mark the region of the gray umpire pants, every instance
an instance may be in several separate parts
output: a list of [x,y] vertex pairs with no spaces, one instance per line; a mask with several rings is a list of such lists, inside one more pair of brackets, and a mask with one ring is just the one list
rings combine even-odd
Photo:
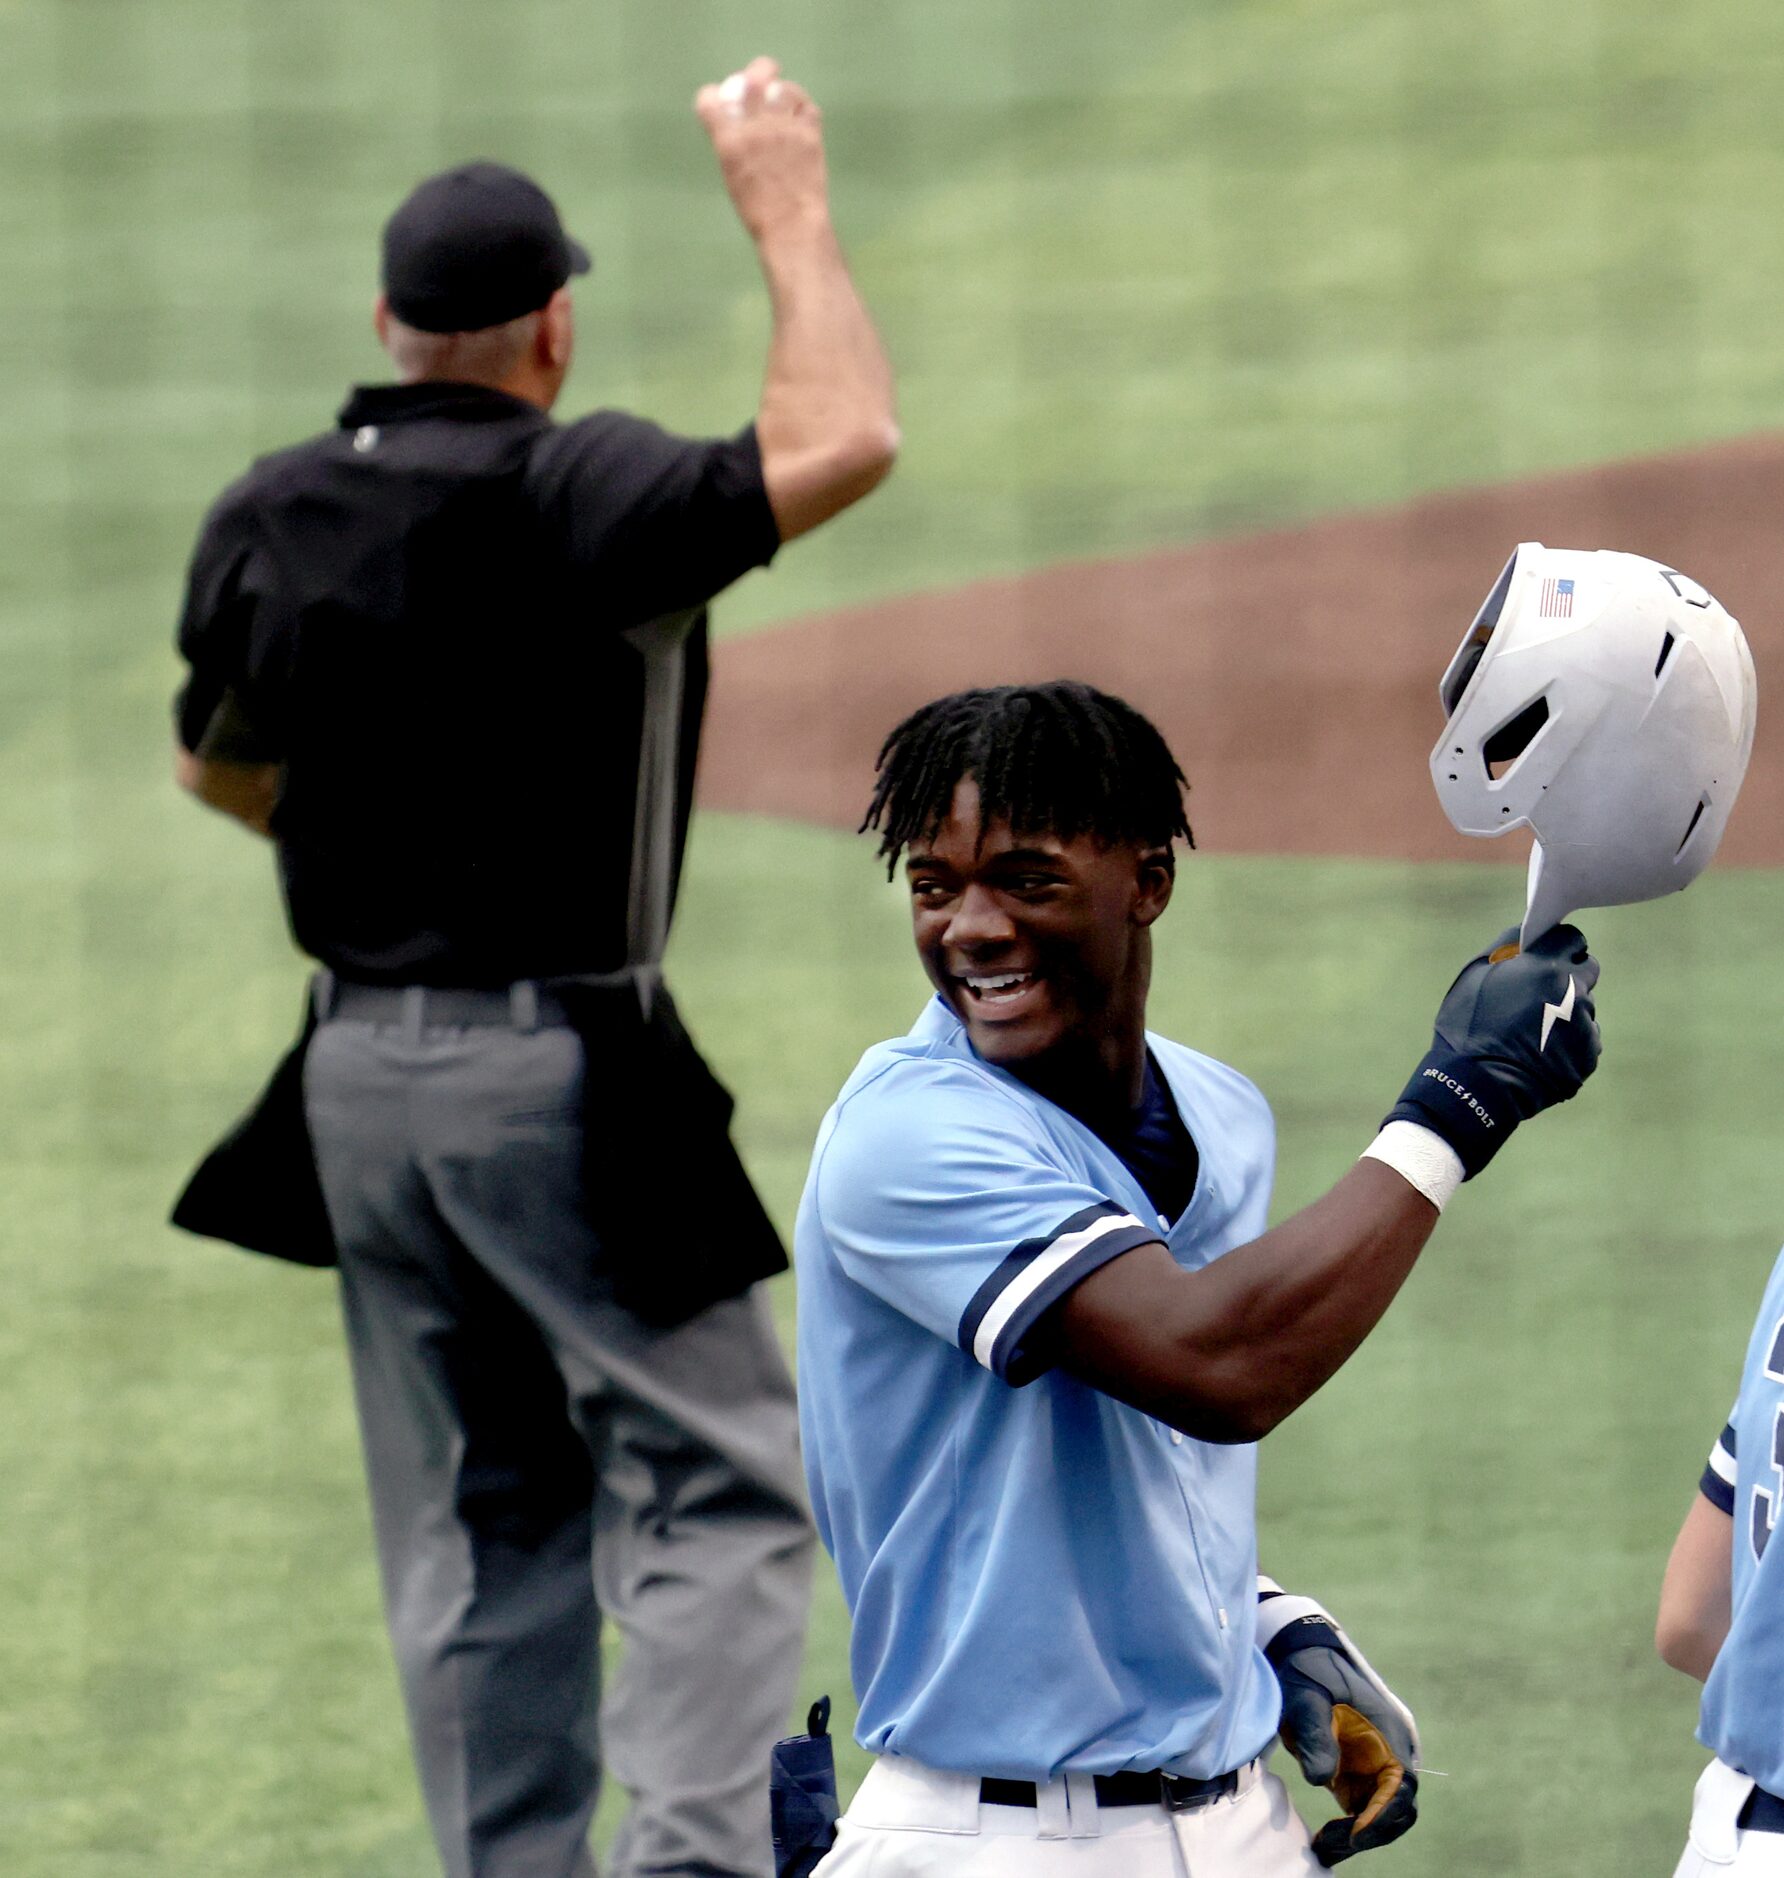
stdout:
[[[618,1878],[663,1874],[763,1878],[771,1871],[766,1764],[794,1700],[813,1554],[789,1375],[760,1294],[719,1303],[676,1330],[653,1330],[613,1303],[583,1196],[580,1038],[516,1002],[513,1020],[435,1024],[418,992],[390,1022],[354,1019],[350,1008],[320,1024],[306,1062],[306,1106],[328,1211],[339,1246],[342,1293],[387,1611],[428,1813],[448,1878],[593,1878],[587,1835],[604,1764],[633,1795],[610,1868]],[[602,1701],[598,1631],[605,1615],[622,1637],[621,1665]],[[675,1257],[679,1205],[664,1192],[662,1256]]]

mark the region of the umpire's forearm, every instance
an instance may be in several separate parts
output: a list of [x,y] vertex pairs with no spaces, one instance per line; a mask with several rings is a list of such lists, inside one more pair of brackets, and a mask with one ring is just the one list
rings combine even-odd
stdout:
[[872,319],[854,284],[828,216],[813,211],[764,232],[757,247],[771,297],[773,325],[757,427],[767,491],[783,541],[808,531],[871,491],[891,469],[899,443],[892,369]]

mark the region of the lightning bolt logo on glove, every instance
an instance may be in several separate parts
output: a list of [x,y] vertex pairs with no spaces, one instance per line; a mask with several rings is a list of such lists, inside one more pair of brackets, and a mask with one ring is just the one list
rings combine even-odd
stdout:
[[1557,925],[1525,947],[1513,928],[1463,968],[1440,1004],[1431,1048],[1387,1119],[1410,1121],[1440,1136],[1461,1159],[1465,1180],[1478,1174],[1522,1120],[1572,1097],[1595,1068],[1600,1042],[1593,995],[1600,971],[1577,928]]
[[1543,1019],[1539,1049],[1539,1054],[1546,1049],[1554,1025],[1558,1022],[1570,1022],[1573,1013],[1577,989],[1576,982],[1570,974],[1566,991],[1559,1004],[1543,1003]]

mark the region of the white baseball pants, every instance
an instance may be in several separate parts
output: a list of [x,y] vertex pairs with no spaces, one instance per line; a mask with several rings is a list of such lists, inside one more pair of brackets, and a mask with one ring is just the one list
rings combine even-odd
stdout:
[[1740,1829],[1735,1822],[1755,1783],[1717,1759],[1712,1761],[1696,1783],[1688,1841],[1673,1878],[1784,1878],[1784,1834]]
[[977,1777],[939,1772],[898,1756],[877,1760],[838,1827],[837,1844],[819,1865],[813,1878],[1055,1878],[1300,1878],[1316,1878],[1320,1871],[1307,1833],[1280,1780],[1255,1761],[1242,1771],[1237,1793],[1190,1812],[1170,1813],[1162,1806],[1098,1807],[1091,1777],[1068,1775],[1039,1788],[1035,1807],[981,1804]]

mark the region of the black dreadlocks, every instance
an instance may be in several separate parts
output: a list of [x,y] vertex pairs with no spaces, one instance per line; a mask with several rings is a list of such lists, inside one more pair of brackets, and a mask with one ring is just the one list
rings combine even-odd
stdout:
[[1188,783],[1157,728],[1126,702],[1077,681],[1058,681],[1036,686],[1006,686],[960,691],[923,706],[890,732],[878,755],[876,788],[859,832],[878,829],[890,879],[905,846],[932,839],[947,817],[958,782],[969,775],[979,786],[982,824],[1006,820],[1017,835],[1050,833],[1067,840],[1086,834],[1107,847],[1126,842],[1167,847],[1178,837],[1194,846],[1182,799]]

